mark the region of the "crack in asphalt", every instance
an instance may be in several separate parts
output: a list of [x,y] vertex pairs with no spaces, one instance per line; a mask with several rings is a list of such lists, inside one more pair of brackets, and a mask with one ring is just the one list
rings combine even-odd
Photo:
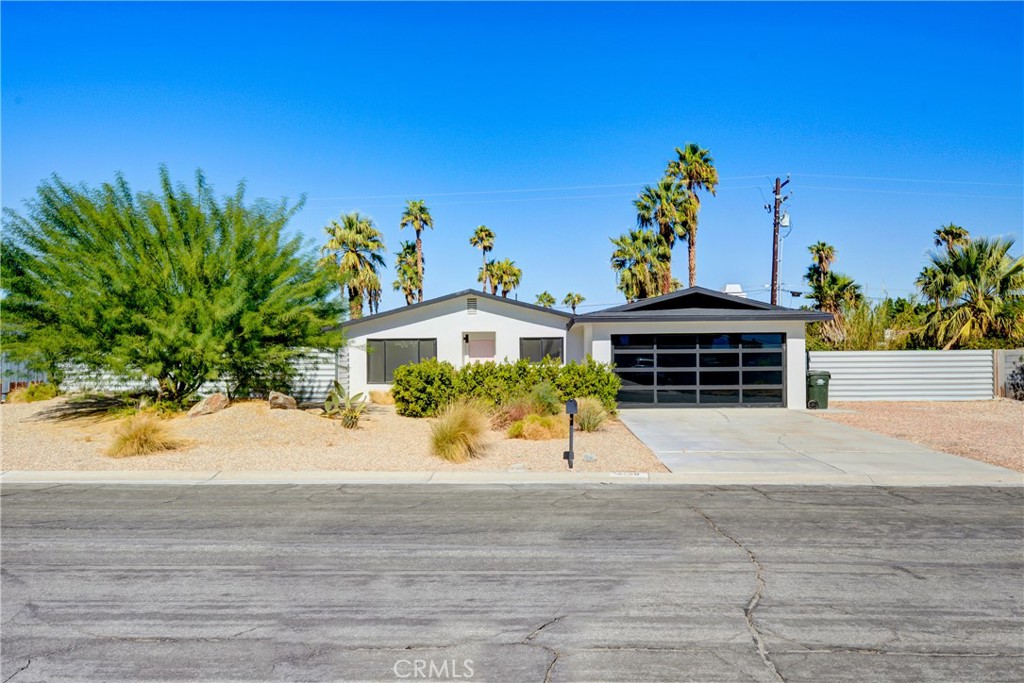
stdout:
[[32,662],[32,658],[28,658],[26,664],[4,679],[3,683],[6,683],[25,670],[29,667]]
[[757,559],[753,552],[734,537],[730,535],[720,528],[709,515],[695,506],[691,506],[692,510],[703,518],[712,530],[728,540],[745,552],[756,570],[755,577],[756,587],[754,592],[743,611],[747,625],[756,647],[758,653],[769,672],[781,683],[785,683],[785,679],[778,670],[766,646],[762,635],[753,617],[753,612],[757,608],[766,586],[764,575],[765,571],[763,566]]

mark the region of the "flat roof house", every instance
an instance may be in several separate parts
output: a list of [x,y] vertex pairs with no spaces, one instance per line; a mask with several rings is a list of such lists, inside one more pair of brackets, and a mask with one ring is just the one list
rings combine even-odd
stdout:
[[761,406],[805,408],[805,324],[830,319],[831,314],[780,307],[699,287],[577,316],[471,289],[343,323],[348,346],[349,390],[355,392],[388,388],[396,366],[433,357],[457,366],[480,361],[539,360],[547,355],[566,362],[591,356],[596,360],[613,364],[622,381],[619,407],[696,407]]

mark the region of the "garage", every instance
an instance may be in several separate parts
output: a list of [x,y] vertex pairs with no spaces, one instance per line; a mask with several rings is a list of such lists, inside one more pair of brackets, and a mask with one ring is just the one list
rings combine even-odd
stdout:
[[621,406],[752,406],[781,407],[785,405],[785,333],[734,333],[668,334],[612,334],[612,361],[623,385],[618,398]]
[[620,408],[642,407],[689,408],[763,407],[805,408],[806,324],[831,319],[823,312],[787,308],[698,287],[657,297],[576,316],[569,326],[583,331],[583,348],[589,348],[594,359],[612,364],[623,385],[618,396]]

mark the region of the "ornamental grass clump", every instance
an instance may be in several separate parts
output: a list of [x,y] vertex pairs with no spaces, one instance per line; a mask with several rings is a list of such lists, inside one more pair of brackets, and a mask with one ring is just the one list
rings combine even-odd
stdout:
[[487,413],[478,401],[460,400],[452,403],[440,413],[437,420],[431,427],[431,445],[433,454],[449,462],[462,463],[482,455],[485,444],[485,438],[489,428],[489,419]]
[[10,391],[7,396],[6,401],[10,403],[29,403],[52,399],[56,397],[58,393],[56,385],[45,383],[37,383],[24,387],[20,387]]
[[128,419],[117,428],[114,440],[106,452],[109,457],[118,458],[151,454],[173,450],[185,446],[186,442],[173,436],[165,422],[149,413],[140,413]]
[[568,437],[569,431],[568,418],[564,415],[543,415],[531,414],[511,424],[507,433],[507,437],[529,440],[548,440]]
[[576,417],[576,423],[580,431],[587,432],[592,432],[597,431],[609,416],[602,403],[599,399],[592,397],[585,397],[578,399],[578,411]]

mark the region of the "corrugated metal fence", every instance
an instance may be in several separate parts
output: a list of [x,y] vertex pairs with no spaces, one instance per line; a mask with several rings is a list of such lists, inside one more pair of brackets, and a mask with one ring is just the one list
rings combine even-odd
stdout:
[[918,351],[810,352],[809,370],[828,370],[831,374],[829,398],[835,401],[903,401],[907,400],[928,401],[959,401],[992,399],[994,395],[996,362],[993,351],[986,350],[968,351]]
[[[344,348],[337,352],[331,351],[313,350],[294,362],[298,373],[293,383],[292,394],[298,401],[319,402],[324,400],[335,379],[339,380],[344,388],[348,390],[348,349]],[[72,366],[66,369],[66,375],[61,387],[64,392],[72,393],[87,392],[113,392],[155,389],[157,385],[151,380],[136,380],[117,376],[113,373],[92,371],[82,366]],[[45,375],[29,371],[24,364],[11,362],[2,356],[2,395],[5,399],[10,387],[45,381]],[[222,382],[212,382],[203,386],[198,393],[207,394],[225,390]]]

